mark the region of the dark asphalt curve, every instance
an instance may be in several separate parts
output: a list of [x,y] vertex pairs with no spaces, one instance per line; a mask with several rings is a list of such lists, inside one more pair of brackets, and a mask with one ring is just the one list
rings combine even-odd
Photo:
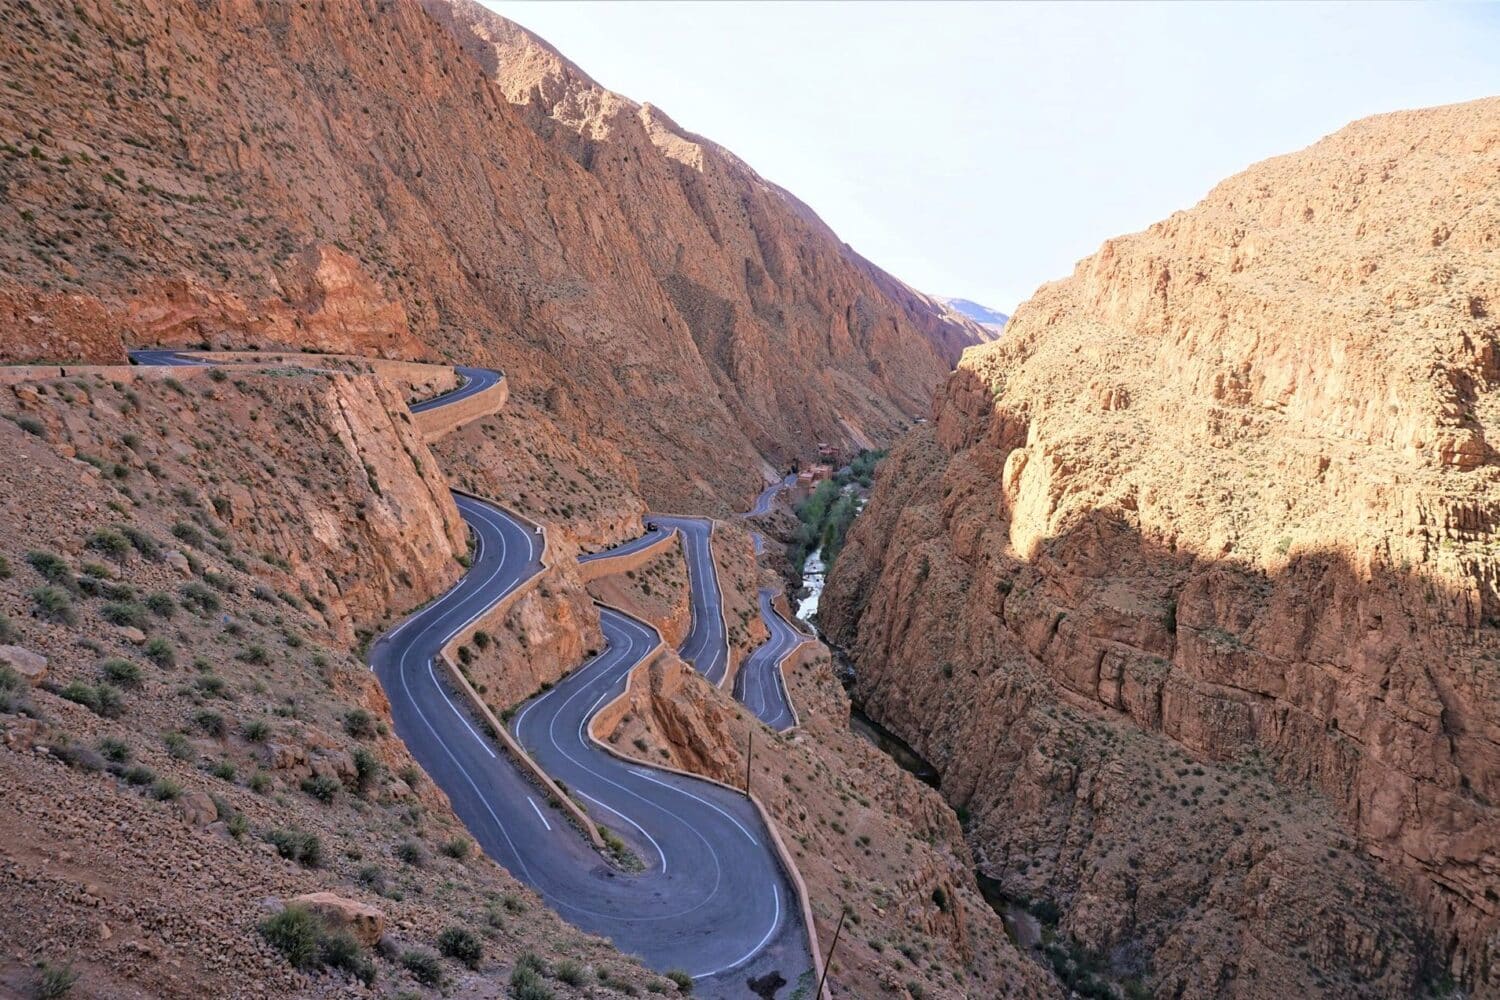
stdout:
[[758,496],[751,508],[744,516],[749,517],[763,516],[771,512],[777,497],[782,491],[796,484],[797,473],[789,473],[787,476],[775,483],[768,485]]
[[781,667],[782,660],[808,638],[787,621],[774,606],[775,589],[763,588],[759,592],[760,613],[770,632],[768,640],[757,647],[742,665],[735,678],[734,696],[763,722],[777,731],[784,731],[797,724]]
[[[471,566],[453,587],[377,640],[369,659],[390,701],[395,729],[487,854],[533,888],[568,922],[604,936],[658,970],[683,969],[695,978],[701,996],[750,998],[748,980],[784,980],[789,992],[809,978],[813,967],[798,899],[757,810],[744,796],[716,784],[615,757],[590,739],[586,724],[601,707],[623,691],[630,671],[661,641],[654,629],[621,613],[600,609],[607,648],[556,685],[519,708],[513,730],[540,766],[561,781],[592,818],[617,833],[640,863],[635,873],[606,861],[496,743],[452,687],[436,659],[444,645],[502,598],[540,572],[544,541],[539,531],[497,507],[455,492],[457,507],[476,538]],[[465,369],[466,383],[440,399],[444,406],[493,384],[488,369]],[[142,365],[194,365],[208,363],[174,351],[138,351],[130,358]]]
[[644,867],[633,875],[605,861],[485,733],[433,662],[444,644],[502,596],[540,571],[541,538],[512,515],[478,500],[456,494],[461,513],[477,537],[471,569],[455,587],[382,638],[371,651],[371,663],[390,699],[397,732],[432,779],[448,794],[455,810],[487,854],[535,889],[565,920],[601,935],[660,970],[685,969],[708,996],[750,996],[743,981],[775,971],[792,983],[811,966],[797,900],[756,809],[743,796],[717,785],[618,759],[587,736],[587,720],[624,689],[628,674],[660,641],[654,629],[619,613],[600,609],[607,646],[603,652],[517,711],[512,729],[524,748],[597,820],[619,835]]
[[691,624],[688,634],[678,648],[678,654],[714,685],[722,685],[728,666],[728,637],[722,611],[722,597],[711,547],[712,522],[705,518],[652,514],[649,520],[664,529],[678,528],[689,575]]
[[210,361],[195,358],[174,350],[154,350],[134,350],[127,352],[132,363],[142,366],[207,366],[214,363]]
[[583,563],[605,558],[611,558],[629,554],[652,545],[671,532],[671,528],[648,520],[646,524],[647,530],[645,534],[633,540],[621,544],[613,548],[590,554],[578,556],[578,562]]
[[498,370],[474,367],[456,366],[454,370],[460,378],[460,384],[452,390],[419,402],[411,404],[409,408],[411,412],[417,413],[452,404],[482,392],[497,384],[504,376]]

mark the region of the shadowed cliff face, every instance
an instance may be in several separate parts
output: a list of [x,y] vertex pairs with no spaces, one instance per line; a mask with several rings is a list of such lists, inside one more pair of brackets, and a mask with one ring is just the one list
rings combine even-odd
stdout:
[[736,505],[758,485],[761,454],[781,460],[821,439],[886,438],[927,407],[931,391],[979,329],[945,319],[928,301],[848,252],[802,207],[718,150],[705,166],[655,152],[659,120],[620,113],[619,146],[538,134],[535,107],[516,107],[479,61],[476,35],[414,2],[363,0],[317,5],[155,0],[128,5],[86,0],[9,6],[0,16],[0,55],[19,87],[0,91],[0,185],[6,193],[0,212],[0,357],[121,361],[119,344],[278,346],[497,365],[508,371],[521,401],[540,404],[549,388],[566,385],[580,430],[626,452],[651,503],[685,509]]
[[1362,121],[1307,151],[1261,164],[1150,231],[1115,241],[1019,309],[1003,343],[969,352],[940,395],[934,424],[910,434],[882,469],[873,500],[836,564],[820,609],[824,625],[853,652],[866,708],[940,767],[945,796],[970,809],[975,850],[1013,892],[1057,898],[1070,931],[1168,988],[1265,996],[1282,987],[1404,996],[1419,980],[1423,954],[1490,990],[1500,921],[1500,750],[1496,741],[1495,457],[1486,439],[1494,407],[1495,166],[1500,153],[1500,101]]

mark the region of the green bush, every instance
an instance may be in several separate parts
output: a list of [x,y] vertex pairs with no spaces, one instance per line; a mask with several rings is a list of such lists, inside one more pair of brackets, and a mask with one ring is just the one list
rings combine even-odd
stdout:
[[374,737],[377,733],[375,717],[368,711],[362,708],[355,708],[345,713],[343,720],[344,728],[349,735],[362,739]]
[[526,952],[519,957],[513,969],[509,982],[511,996],[517,1000],[554,1000],[554,993],[542,980],[545,968],[541,961],[532,953]]
[[127,538],[135,549],[145,558],[154,560],[159,556],[160,550],[159,544],[151,535],[133,526],[123,525],[118,528],[120,534]]
[[171,595],[163,591],[156,591],[151,593],[144,598],[144,603],[149,610],[160,617],[167,618],[172,618],[177,609],[177,603]]
[[94,687],[82,682],[75,681],[69,684],[57,693],[65,699],[83,705],[102,717],[115,718],[123,713],[123,700],[118,690],[110,685],[102,683]]
[[167,801],[173,801],[179,798],[184,790],[181,784],[171,779],[165,778],[160,778],[151,786],[151,795],[158,800]]
[[171,532],[176,538],[196,547],[202,547],[204,539],[198,528],[188,522],[178,521],[172,525]]
[[397,844],[393,850],[394,856],[402,862],[419,867],[426,862],[426,851],[419,842],[408,839]]
[[101,613],[105,620],[117,626],[126,626],[138,628],[143,628],[148,622],[148,611],[142,604],[131,601],[111,601],[102,606]]
[[291,906],[262,921],[258,928],[263,937],[295,968],[309,970],[317,967],[321,953],[322,923],[314,914],[302,907]]
[[104,553],[112,558],[121,559],[131,551],[132,546],[128,538],[120,532],[110,528],[94,531],[88,538],[86,542],[87,547]]
[[428,987],[441,987],[445,979],[440,959],[430,952],[413,949],[405,952],[401,955],[401,963],[417,982]]
[[219,611],[221,607],[221,603],[217,595],[208,587],[196,581],[190,581],[182,586],[179,592],[183,605],[203,615],[207,615]]
[[141,677],[141,671],[138,665],[130,661],[119,658],[113,658],[102,662],[100,670],[106,680],[123,686],[132,687],[139,685]]
[[253,643],[236,654],[236,659],[255,665],[265,665],[269,663],[269,655],[263,644]]
[[180,732],[175,731],[164,734],[164,744],[170,756],[179,760],[187,760],[193,756],[193,750],[191,744],[186,735]]
[[223,759],[216,763],[211,769],[211,774],[215,777],[225,781],[234,781],[236,774],[236,769],[233,763],[227,759]]
[[473,843],[466,837],[459,836],[453,838],[442,845],[442,853],[453,859],[462,860],[469,856]]
[[455,959],[471,969],[477,969],[483,957],[483,949],[479,938],[466,928],[455,926],[444,929],[437,938],[439,951],[445,956]]
[[155,782],[156,776],[152,770],[139,764],[125,770],[121,776],[128,784],[139,786],[149,785]]
[[76,612],[67,591],[55,585],[49,585],[34,589],[30,593],[37,615],[43,619],[64,624],[73,624],[76,620]]
[[66,587],[70,589],[74,586],[73,574],[67,563],[60,555],[44,550],[32,550],[27,552],[25,558],[30,566],[49,583]]
[[316,868],[321,866],[323,859],[321,844],[316,835],[295,829],[275,829],[265,833],[265,839],[273,845],[282,857],[296,862],[307,868]]
[[228,730],[224,717],[216,712],[205,710],[195,714],[194,721],[197,726],[204,734],[217,739],[222,739]]
[[694,981],[691,975],[684,971],[679,969],[672,969],[665,973],[666,977],[676,984],[681,993],[688,994],[693,991]]
[[123,764],[128,761],[131,755],[131,751],[128,745],[121,741],[110,737],[105,737],[98,742],[97,747],[101,755],[111,762]]
[[78,973],[73,970],[70,963],[58,967],[45,962],[39,968],[37,978],[33,986],[32,994],[35,1000],[58,1000],[69,995],[78,978]]
[[367,986],[372,984],[376,977],[376,969],[369,957],[364,954],[356,940],[346,932],[325,933],[320,942],[320,960],[323,965],[343,972],[362,981]]
[[324,775],[318,775],[303,779],[300,786],[304,792],[324,803],[331,803],[343,786],[337,779]]
[[9,617],[0,613],[0,644],[11,644],[16,637],[16,631]]
[[380,773],[381,766],[378,760],[372,752],[363,746],[356,746],[351,756],[356,770],[356,788],[362,794],[366,793],[373,785]]
[[581,986],[586,978],[586,971],[577,961],[566,959],[556,964],[554,971],[555,978],[564,983],[571,986]]
[[260,743],[265,742],[270,734],[270,725],[264,720],[256,719],[244,724],[242,732],[245,738],[251,742]]
[[161,637],[154,637],[145,644],[144,651],[146,656],[159,667],[168,668],[174,666],[176,661],[174,649],[170,642]]

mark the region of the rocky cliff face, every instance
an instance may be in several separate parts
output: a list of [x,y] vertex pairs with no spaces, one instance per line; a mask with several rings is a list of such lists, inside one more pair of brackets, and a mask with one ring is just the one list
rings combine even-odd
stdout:
[[626,221],[652,274],[687,327],[716,391],[735,420],[762,452],[780,462],[816,440],[847,440],[846,420],[876,439],[884,439],[918,412],[966,345],[990,339],[991,333],[898,282],[854,253],[804,203],[765,179],[727,150],[674,124],[659,108],[640,104],[604,89],[544,41],[470,0],[423,0],[427,11],[453,31],[538,135],[587,170]]
[[1500,100],[1363,120],[1305,151],[1266,162],[1222,184],[1197,206],[1136,235],[1110,241],[1068,279],[1043,287],[1013,318],[1003,341],[970,352],[940,394],[935,423],[909,436],[893,455],[828,584],[822,621],[854,654],[866,707],[940,766],[946,795],[973,814],[970,837],[985,865],[1013,891],[1058,899],[1065,929],[1162,989],[1252,996],[1287,988],[1402,996],[1424,978],[1424,955],[1484,990],[1494,990],[1500,908],[1500,757],[1495,659],[1500,658],[1496,486],[1497,277],[1500,273]]
[[[623,453],[638,469],[648,502],[683,509],[737,505],[758,486],[762,455],[781,460],[819,438],[886,437],[922,410],[959,348],[981,335],[846,250],[805,208],[714,147],[680,136],[654,112],[618,111],[618,147],[542,122],[553,106],[512,104],[517,68],[497,72],[495,55],[453,9],[369,0],[320,5],[87,0],[7,6],[0,14],[0,62],[16,85],[0,91],[0,357],[120,361],[120,342],[302,347],[369,355],[458,359],[506,368],[522,405],[571,407],[570,427]],[[561,385],[569,399],[547,399]]]

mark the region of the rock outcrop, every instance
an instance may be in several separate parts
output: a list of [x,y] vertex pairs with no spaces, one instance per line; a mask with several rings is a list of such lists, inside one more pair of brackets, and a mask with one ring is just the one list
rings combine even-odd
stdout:
[[1169,993],[1259,996],[1291,988],[1396,996],[1416,988],[1427,956],[1483,992],[1499,989],[1500,927],[1500,690],[1490,664],[1500,656],[1495,430],[1500,332],[1493,318],[1500,272],[1500,100],[1362,120],[1307,150],[1259,164],[1147,232],[1109,241],[1067,279],[1043,287],[1013,318],[1002,341],[970,351],[940,394],[934,422],[907,437],[881,472],[873,500],[839,558],[819,612],[826,628],[852,651],[866,708],[939,766],[945,795],[971,812],[970,842],[1010,891],[1059,900],[1066,930]]
[[[522,69],[475,33],[476,25],[510,27],[482,10],[367,0],[311,5],[50,0],[7,8],[0,17],[0,59],[17,85],[0,89],[0,359],[121,361],[121,343],[281,347],[494,365],[508,372],[523,404],[569,411],[563,428],[631,461],[646,499],[659,509],[734,509],[759,488],[761,464],[859,434],[885,441],[923,410],[960,348],[986,335],[852,254],[802,205],[717,148],[682,134],[655,111],[617,104],[621,144],[586,155],[580,134],[541,128],[550,108],[512,103]],[[570,400],[547,396],[564,385]]]

